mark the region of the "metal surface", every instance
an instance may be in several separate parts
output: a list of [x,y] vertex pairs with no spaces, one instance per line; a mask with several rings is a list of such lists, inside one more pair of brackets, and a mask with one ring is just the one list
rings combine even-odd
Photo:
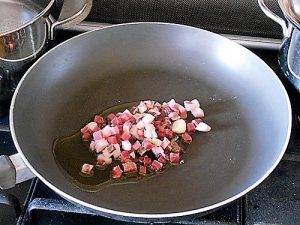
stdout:
[[299,11],[300,1],[298,0],[278,0],[279,4],[285,16],[289,22],[286,24],[285,20],[282,19],[276,15],[270,10],[268,9],[263,0],[258,0],[260,6],[264,13],[273,20],[281,25],[283,30],[284,37],[282,46],[282,50],[279,50],[283,53],[279,57],[279,61],[284,72],[288,80],[295,88],[300,93],[300,67],[299,60],[300,62],[299,45],[300,47],[299,29],[300,27],[298,22],[300,17]]
[[0,36],[6,35],[6,34],[14,32],[23,28],[34,22],[36,20],[47,13],[53,4],[55,0],[0,0]]
[[283,42],[282,47],[280,50],[279,59],[279,63],[281,68],[289,82],[293,85],[298,93],[300,93],[300,80],[299,76],[300,72],[300,63],[299,65],[300,57],[299,51],[300,41],[300,36],[299,32],[296,28],[293,32],[292,38],[288,39],[287,39]]
[[94,0],[85,0],[84,2],[80,1],[68,0],[64,0],[63,8],[62,8],[58,21],[55,22],[51,25],[50,30],[51,39],[53,40],[54,36],[54,29],[59,28],[57,27],[65,28],[69,28],[77,24],[86,18],[90,11],[92,6],[92,1]]
[[54,0],[48,1],[11,1],[2,0],[0,3],[1,13],[6,19],[2,18],[0,25],[2,27],[2,32],[0,32],[0,65],[6,70],[12,69],[7,66],[11,61],[10,67],[12,67],[13,62],[20,61],[25,61],[28,59],[32,58],[39,53],[45,44],[47,37],[47,30],[45,22],[45,18],[54,2]]
[[49,11],[55,0],[34,0],[30,1],[26,0],[18,1],[8,0],[0,0],[0,27],[2,27],[0,33],[0,79],[14,80],[18,81],[23,74],[24,70],[28,69],[28,64],[38,57],[37,56],[41,54],[49,39],[54,39],[54,28],[60,25],[60,26],[69,27],[79,22],[85,18],[91,9],[92,0],[66,0],[63,5],[61,15],[56,22],[49,14]]
[[[275,50],[279,50],[281,45],[282,41],[281,39],[268,38],[258,37],[247,36],[237,35],[223,34],[219,34],[229,39],[234,41],[239,44],[245,47],[254,49]],[[58,30],[67,31],[72,31],[80,33],[91,31],[110,26],[114,25],[115,24],[106,23],[102,23],[86,21],[83,21],[67,29],[63,28],[58,28]]]
[[[60,26],[69,27],[76,24],[84,19],[90,11],[92,4],[92,0],[65,0],[58,21],[48,18],[47,14],[54,1],[55,0],[49,1],[47,5],[45,5],[45,1],[20,1],[0,1],[1,10],[0,14],[3,13],[8,19],[13,18],[10,20],[2,18],[0,26],[4,27],[5,31],[0,33],[0,57],[1,61],[6,61],[9,66],[10,68],[5,67],[4,70],[10,70],[18,66],[11,64],[14,62],[34,58],[39,53],[46,43],[47,36],[53,40],[55,27]],[[26,23],[23,22],[25,17],[26,19]],[[33,13],[28,13],[29,9]],[[11,14],[8,17],[6,13]],[[14,30],[10,30],[14,27]]]
[[5,155],[1,155],[0,158],[0,188],[3,189],[7,189],[11,188],[15,186],[16,175],[16,171],[13,164],[12,163],[8,156]]
[[[10,114],[11,122],[10,126],[14,142],[26,165],[46,184],[56,192],[70,201],[81,204],[107,216],[121,217],[130,216],[137,220],[145,219],[149,221],[164,218],[172,221],[176,217],[205,212],[230,202],[240,197],[255,187],[267,177],[280,161],[288,142],[291,128],[291,112],[289,99],[284,88],[272,70],[256,56],[244,48],[218,35],[202,30],[190,27],[171,24],[153,23],[137,23],[110,27],[80,35],[56,47],[36,62],[21,80],[13,98]],[[161,100],[198,98],[207,113],[207,122],[213,126],[213,132],[196,137],[185,159],[186,163],[163,174],[135,184],[127,184],[111,186],[95,193],[82,191],[67,181],[53,159],[52,148],[53,140],[58,137],[69,135],[78,130],[92,115],[121,102],[135,101],[147,98]]]
[[289,71],[293,74],[293,78],[296,80],[294,81],[299,83],[295,86],[297,86],[299,90],[298,90],[300,93],[300,31],[297,29],[296,28],[293,32],[293,34],[290,41],[290,44],[287,55],[287,63]]
[[290,33],[290,30],[284,19],[283,19],[277,15],[268,8],[265,3],[265,0],[258,0],[259,5],[263,12],[270,18],[274,21],[278,23],[281,27],[283,32],[284,37],[289,37]]
[[[0,190],[0,224],[11,225],[16,225],[16,220],[20,212],[20,206],[22,206],[22,211],[26,207],[28,194],[30,191],[31,181],[27,181],[17,185],[13,188],[6,190]],[[0,154],[3,155],[3,154],[10,155],[17,153],[15,148],[11,137],[10,132],[0,130]],[[8,124],[8,120],[0,118],[0,124],[4,125]]]
[[21,183],[28,180],[33,179],[31,178],[35,177],[35,176],[25,164],[21,157],[19,153],[15,153],[17,154],[12,155],[9,157],[14,167],[16,172],[15,183],[16,184]]
[[288,20],[290,22],[298,29],[300,29],[300,0],[278,0],[279,5],[285,16]]

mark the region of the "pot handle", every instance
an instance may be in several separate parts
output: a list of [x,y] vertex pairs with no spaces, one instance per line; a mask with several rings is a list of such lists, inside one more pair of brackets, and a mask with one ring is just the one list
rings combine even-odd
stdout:
[[69,28],[79,23],[85,19],[90,12],[92,7],[92,4],[93,0],[63,0],[63,4],[58,20],[51,24],[50,27],[50,39],[53,40],[54,38],[54,30],[59,27],[64,28]]
[[291,32],[291,26],[289,25],[287,25],[286,21],[277,15],[268,8],[265,3],[265,0],[258,0],[258,3],[261,9],[265,14],[267,16],[273,20],[274,21],[278,23],[282,28],[284,37],[289,37]]
[[22,159],[20,153],[19,153],[9,156],[4,155],[0,156],[0,188],[3,189],[8,189],[13,187],[17,184],[35,177],[35,176],[26,165]]

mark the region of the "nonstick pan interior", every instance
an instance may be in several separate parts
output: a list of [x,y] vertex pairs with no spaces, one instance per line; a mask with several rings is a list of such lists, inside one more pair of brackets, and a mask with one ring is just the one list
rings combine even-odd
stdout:
[[[290,104],[286,93],[278,78],[265,63],[248,50],[222,37],[206,31],[185,26],[155,23],[138,23],[111,27],[88,33],[72,39],[50,51],[33,66],[23,79],[14,97],[11,113],[11,128],[18,150],[23,152],[25,160],[45,183],[67,199],[104,212],[129,216],[152,217],[178,216],[204,211],[224,204],[240,196],[261,182],[276,166],[283,154],[288,141],[291,123]],[[213,127],[211,132],[196,135],[184,158],[185,163],[155,177],[136,183],[110,186],[98,192],[91,193],[81,190],[68,181],[55,163],[52,152],[52,145],[55,138],[69,135],[79,130],[95,114],[107,108],[122,103],[148,99],[167,101],[173,98],[180,102],[187,99],[198,98],[206,114],[206,121]]]

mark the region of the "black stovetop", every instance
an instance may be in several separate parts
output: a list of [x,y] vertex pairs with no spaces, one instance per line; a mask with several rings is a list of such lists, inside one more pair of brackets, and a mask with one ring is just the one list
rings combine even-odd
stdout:
[[[205,216],[196,216],[176,222],[176,224],[214,224],[227,225],[236,224],[240,225],[269,224],[274,224],[293,225],[300,224],[300,117],[300,111],[299,96],[288,84],[284,83],[288,91],[292,103],[293,113],[293,124],[291,138],[286,152],[281,162],[268,178],[261,184],[249,193],[232,203]],[[0,203],[0,224],[15,224],[16,222],[21,225],[37,224],[38,225],[53,224],[70,225],[87,224],[91,225],[98,224],[135,224],[131,222],[122,222],[102,217],[93,213],[78,205],[74,205],[68,202],[56,194],[36,178],[32,180],[21,184],[5,192],[17,197],[18,201],[14,201],[16,206],[21,205],[21,210],[15,211],[12,205],[5,205]],[[277,64],[277,52],[268,50],[252,50],[258,55],[281,77],[280,70]],[[11,154],[16,152],[9,131],[0,131],[0,154]],[[60,42],[74,35],[75,33],[61,32],[56,39]],[[0,130],[8,126],[8,117],[0,117]]]

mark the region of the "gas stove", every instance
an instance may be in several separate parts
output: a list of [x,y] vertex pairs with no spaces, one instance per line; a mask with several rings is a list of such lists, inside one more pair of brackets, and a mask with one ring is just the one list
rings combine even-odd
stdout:
[[[289,225],[300,224],[300,116],[300,112],[299,95],[283,80],[291,99],[293,112],[293,124],[291,138],[286,152],[281,162],[268,178],[261,184],[249,193],[241,198],[211,213],[204,216],[195,216],[168,224],[213,224],[228,225],[235,224],[240,225],[269,224],[280,224]],[[0,224],[15,224],[24,225],[35,224],[39,225],[52,224],[70,225],[85,224],[137,224],[132,221],[118,221],[111,218],[102,217],[93,213],[78,205],[74,205],[56,194],[39,180],[35,178],[19,185],[5,192],[9,197],[0,199]],[[278,41],[274,40],[267,42],[247,37],[230,36],[228,37],[246,46],[265,61],[281,78],[282,76],[277,61],[277,53]],[[9,131],[8,124],[9,120],[7,115],[0,117],[0,154],[12,154],[16,152]],[[99,24],[89,23],[91,24],[82,24],[76,27],[72,30],[62,30],[58,32],[56,39],[55,45],[67,39],[84,31],[95,29]],[[7,102],[1,105],[0,109],[6,112],[9,106]]]

